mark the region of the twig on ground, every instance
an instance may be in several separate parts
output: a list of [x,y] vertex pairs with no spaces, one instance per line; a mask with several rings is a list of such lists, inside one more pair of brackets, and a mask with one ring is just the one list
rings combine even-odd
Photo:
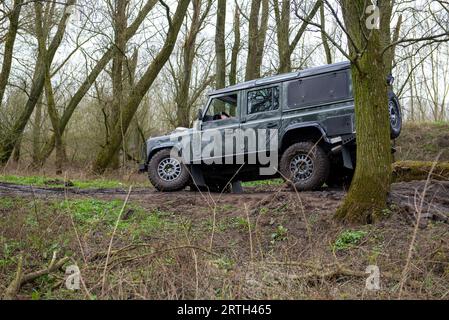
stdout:
[[53,257],[48,267],[37,271],[26,274],[23,274],[23,257],[21,256],[19,257],[17,270],[15,278],[7,288],[3,297],[4,300],[11,300],[15,299],[21,287],[25,284],[31,282],[40,277],[54,272],[60,269],[69,259],[68,256],[56,261],[56,252],[54,252]]

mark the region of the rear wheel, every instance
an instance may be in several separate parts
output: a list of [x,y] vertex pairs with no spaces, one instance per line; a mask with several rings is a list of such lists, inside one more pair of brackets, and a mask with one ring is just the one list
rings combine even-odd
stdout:
[[290,186],[299,191],[305,191],[314,190],[321,187],[328,177],[330,164],[329,158],[321,147],[311,142],[300,142],[289,147],[282,155],[280,165],[280,171],[284,177],[288,180]]
[[393,97],[389,100],[389,106],[388,104],[389,109],[390,121],[391,139],[397,139],[400,135],[402,127],[402,117],[399,105],[395,97]]
[[148,166],[149,178],[150,181],[155,188],[160,191],[178,191],[182,190],[187,186],[190,176],[187,169],[179,157],[177,157],[171,154],[171,149],[165,149],[156,153],[151,159]]

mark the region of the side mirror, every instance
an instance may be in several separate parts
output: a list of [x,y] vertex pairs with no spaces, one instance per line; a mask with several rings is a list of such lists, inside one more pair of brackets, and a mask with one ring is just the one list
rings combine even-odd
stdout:
[[202,121],[203,119],[203,110],[201,109],[198,110],[197,120]]

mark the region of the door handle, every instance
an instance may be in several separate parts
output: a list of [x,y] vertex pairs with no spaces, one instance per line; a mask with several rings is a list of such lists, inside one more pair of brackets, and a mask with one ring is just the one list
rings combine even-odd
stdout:
[[278,126],[278,124],[274,122],[272,123],[268,123],[267,128],[274,128]]

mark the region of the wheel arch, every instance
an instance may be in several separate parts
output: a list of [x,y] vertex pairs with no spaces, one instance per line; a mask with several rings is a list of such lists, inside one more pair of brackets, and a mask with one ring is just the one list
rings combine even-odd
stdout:
[[150,164],[149,163],[154,155],[160,151],[167,149],[171,149],[176,147],[177,146],[173,143],[165,143],[167,144],[162,144],[157,146],[157,147],[152,148],[148,153],[147,157],[146,164]]
[[283,152],[290,146],[295,143],[300,142],[304,142],[308,141],[318,143],[323,146],[327,145],[330,142],[324,129],[319,123],[309,123],[305,124],[293,125],[287,128],[285,133],[282,138],[280,151]]

